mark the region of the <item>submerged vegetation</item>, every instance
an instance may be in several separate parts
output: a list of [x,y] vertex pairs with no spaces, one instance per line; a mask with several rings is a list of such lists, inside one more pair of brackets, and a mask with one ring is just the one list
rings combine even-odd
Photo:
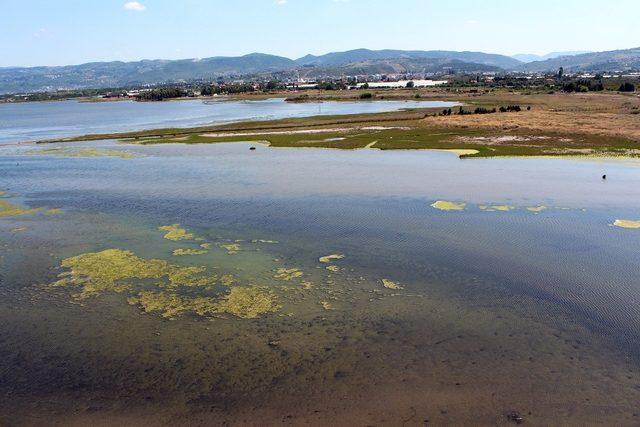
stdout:
[[86,147],[57,147],[53,148],[48,148],[29,151],[29,154],[34,155],[52,156],[73,157],[80,157],[84,158],[91,157],[115,157],[125,159],[131,159],[137,157],[135,154],[128,151]]
[[466,205],[466,203],[453,202],[449,201],[444,201],[440,200],[431,204],[432,207],[439,210],[450,211],[461,211],[465,209]]
[[108,249],[100,252],[88,253],[64,259],[60,266],[68,270],[59,274],[59,280],[52,284],[56,287],[70,287],[80,289],[72,296],[78,301],[107,292],[135,294],[127,299],[130,304],[138,306],[145,312],[157,312],[166,318],[173,318],[189,311],[201,316],[211,316],[217,314],[226,313],[245,318],[254,318],[266,313],[275,312],[279,308],[275,296],[264,287],[254,286],[235,286],[230,288],[228,292],[211,296],[202,296],[182,295],[186,289],[194,287],[211,288],[218,283],[228,288],[235,282],[232,275],[208,275],[204,266],[178,266],[159,259],[148,259],[140,258],[130,251],[119,249]]
[[613,224],[614,226],[622,228],[635,229],[640,229],[640,220],[632,220],[620,219],[616,219]]
[[181,228],[179,224],[174,224],[172,225],[160,226],[159,230],[168,232],[164,236],[165,239],[176,241],[185,240],[189,240],[194,239],[194,235],[188,232],[183,228]]

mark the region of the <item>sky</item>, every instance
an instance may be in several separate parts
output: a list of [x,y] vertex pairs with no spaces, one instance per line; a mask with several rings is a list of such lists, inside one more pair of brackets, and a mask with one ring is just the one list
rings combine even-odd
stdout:
[[254,52],[268,53],[292,58],[358,48],[380,49],[385,48],[423,50],[468,50],[511,55],[519,53],[545,54],[554,51],[598,51],[640,47],[640,0],[614,0],[604,3],[592,0],[538,0],[530,2],[511,0],[436,0],[172,0],[0,0],[0,67],[13,66],[66,65],[97,61],[123,60],[199,58],[215,56],[237,56]]

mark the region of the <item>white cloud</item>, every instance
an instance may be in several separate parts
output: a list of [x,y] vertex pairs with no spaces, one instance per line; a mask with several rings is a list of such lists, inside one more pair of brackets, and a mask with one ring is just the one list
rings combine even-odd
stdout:
[[276,4],[279,5],[284,5],[289,1],[287,0],[276,0]]
[[479,23],[479,21],[474,19],[470,19],[464,22],[468,25],[475,25]]
[[129,1],[124,4],[124,9],[132,11],[143,12],[146,8],[144,5],[137,1]]

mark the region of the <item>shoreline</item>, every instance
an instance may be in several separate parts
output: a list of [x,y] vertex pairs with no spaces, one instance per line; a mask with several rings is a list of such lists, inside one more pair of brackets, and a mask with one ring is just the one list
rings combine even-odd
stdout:
[[[441,107],[396,110],[388,112],[339,115],[324,115],[256,121],[240,121],[229,123],[180,128],[159,128],[136,131],[96,134],[32,141],[37,144],[105,140],[112,139],[141,144],[168,143],[198,144],[203,143],[267,141],[273,147],[311,147],[348,149],[363,148],[374,142],[377,149],[423,149],[476,150],[476,154],[467,154],[463,157],[536,156],[556,156],[625,157],[633,158],[640,157],[640,99],[612,94],[545,94],[529,95],[516,93],[470,94],[456,94],[433,91],[431,97],[420,100],[438,100],[458,103],[449,115],[443,114]],[[518,106],[522,111],[506,112],[496,111],[505,106]]]

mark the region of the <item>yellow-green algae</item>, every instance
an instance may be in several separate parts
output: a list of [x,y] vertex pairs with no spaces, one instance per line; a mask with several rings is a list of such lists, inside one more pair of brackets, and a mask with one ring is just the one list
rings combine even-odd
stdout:
[[232,255],[238,253],[241,249],[240,245],[237,243],[233,243],[231,244],[224,244],[220,245],[220,247],[226,250],[229,255]]
[[321,301],[320,303],[325,310],[334,310],[334,308],[333,306],[330,302],[326,301]]
[[0,200],[0,217],[18,216],[31,214],[36,213],[42,211],[42,208],[37,208],[31,209],[18,206],[13,204],[6,200]]
[[83,299],[106,291],[121,292],[131,290],[131,280],[161,279],[166,278],[168,286],[202,286],[213,285],[216,280],[215,276],[204,276],[205,267],[183,267],[170,264],[164,260],[140,258],[130,251],[118,249],[108,249],[100,252],[87,253],[64,259],[60,265],[70,271],[61,273],[55,285],[60,286],[73,286],[81,288],[80,292],[73,296],[79,299]]
[[445,211],[461,211],[465,209],[467,203],[463,203],[447,201],[440,200],[435,202],[431,205],[433,208]]
[[634,220],[616,219],[613,224],[614,226],[622,228],[633,229],[639,229],[640,227],[640,220]]
[[193,234],[188,232],[178,224],[171,225],[161,226],[160,225],[159,230],[168,232],[164,236],[164,238],[170,240],[175,241],[186,240],[190,240],[194,238]]
[[486,211],[502,211],[504,212],[509,211],[515,209],[515,207],[510,205],[478,205],[479,209]]
[[382,283],[384,287],[388,289],[399,290],[400,290],[404,288],[397,282],[392,281],[388,279],[382,279]]
[[180,248],[173,250],[172,255],[177,256],[198,255],[207,254],[209,250],[205,249],[204,249],[182,248]]
[[124,159],[130,159],[136,157],[136,155],[128,151],[106,149],[86,147],[58,147],[54,148],[48,148],[30,151],[29,155],[52,155],[68,157],[116,157]]
[[289,268],[291,269],[283,268],[277,268],[274,278],[278,280],[289,281],[295,278],[299,278],[299,277],[303,276],[303,272],[297,268]]
[[323,256],[319,258],[319,262],[324,263],[329,263],[335,260],[343,259],[346,256],[343,254],[330,254],[332,255]]
[[547,207],[543,205],[539,205],[541,206],[527,207],[526,209],[531,212],[538,213],[542,211],[547,209]]
[[192,312],[201,316],[211,316],[225,313],[247,319],[252,319],[271,312],[276,312],[280,308],[274,295],[263,287],[257,286],[232,287],[229,292],[220,298],[198,297],[183,297],[171,292],[163,292],[143,291],[136,296],[128,299],[129,304],[140,306],[146,313],[159,312],[162,317],[172,319],[186,312]]
[[337,266],[333,265],[330,265],[325,267],[328,270],[333,272],[337,272],[341,269]]
[[216,308],[217,312],[225,312],[243,318],[255,318],[261,315],[271,312],[275,312],[280,308],[274,295],[263,287],[255,286],[232,287],[230,291],[221,301],[216,302]]
[[229,286],[233,285],[236,281],[236,279],[230,274],[226,274],[221,276],[220,276],[219,280],[220,284],[224,285],[225,286]]

